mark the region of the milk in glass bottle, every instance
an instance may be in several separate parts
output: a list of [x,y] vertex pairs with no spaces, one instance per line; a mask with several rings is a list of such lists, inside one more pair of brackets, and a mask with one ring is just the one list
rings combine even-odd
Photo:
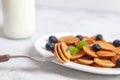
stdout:
[[35,0],[2,0],[3,10],[3,27],[5,36],[12,39],[23,39],[31,37],[34,33],[35,29]]

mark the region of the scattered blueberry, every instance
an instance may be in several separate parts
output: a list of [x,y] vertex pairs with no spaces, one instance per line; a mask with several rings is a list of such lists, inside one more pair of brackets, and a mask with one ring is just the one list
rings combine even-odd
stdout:
[[113,44],[115,47],[119,47],[120,45],[120,40],[115,40],[114,39]]
[[81,40],[84,38],[82,37],[84,36],[80,35],[75,36]]
[[46,49],[50,51],[54,50],[54,48],[55,44],[53,43],[48,43],[44,46],[46,46]]
[[118,58],[116,63],[120,68],[120,58]]
[[49,38],[49,42],[52,43],[56,43],[58,41],[56,37],[54,36],[50,36]]
[[101,34],[97,34],[99,35],[96,35],[96,40],[103,40],[103,38]]
[[99,44],[94,44],[93,47],[94,52],[95,51],[99,51],[101,48]]

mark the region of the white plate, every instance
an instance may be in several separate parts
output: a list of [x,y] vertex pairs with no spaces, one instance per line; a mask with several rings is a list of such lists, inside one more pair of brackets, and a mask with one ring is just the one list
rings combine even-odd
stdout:
[[[116,75],[120,74],[120,68],[102,68],[89,66],[75,63],[73,62],[69,62],[64,64],[60,62],[56,59],[55,59],[51,61],[57,64],[62,65],[62,66],[74,69],[87,72],[92,73],[106,75]],[[35,47],[37,51],[38,51],[40,55],[43,55],[43,57],[54,56],[51,52],[46,50],[45,48],[45,44],[48,42],[48,38],[50,35],[46,35],[46,36],[39,38],[35,43]],[[53,35],[54,35],[58,38],[62,36],[69,35],[76,35],[79,33],[60,33],[58,34],[50,34]],[[83,34],[81,35],[92,36],[89,34]],[[109,40],[111,39],[106,39]]]

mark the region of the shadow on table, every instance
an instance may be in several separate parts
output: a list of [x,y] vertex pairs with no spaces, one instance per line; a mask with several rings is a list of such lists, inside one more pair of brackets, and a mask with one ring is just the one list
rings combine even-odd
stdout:
[[[33,71],[40,72],[46,73],[44,72],[51,74],[57,74],[71,79],[80,80],[102,80],[100,79],[107,80],[111,80],[116,79],[114,80],[119,80],[119,75],[117,76],[110,76],[100,75],[88,73],[72,69],[61,66],[51,62],[39,62],[33,61],[35,66],[36,65],[39,67],[35,69],[36,68],[32,69],[24,69],[24,71],[28,71],[33,72]],[[34,56],[37,55],[35,56],[40,56],[38,52],[32,47],[29,52],[29,55],[32,56],[34,52]]]

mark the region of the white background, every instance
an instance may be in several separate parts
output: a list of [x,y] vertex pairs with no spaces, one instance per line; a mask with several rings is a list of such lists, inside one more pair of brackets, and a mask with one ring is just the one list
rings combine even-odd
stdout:
[[[110,11],[115,11],[120,12],[120,0],[36,0],[36,2],[37,6],[41,6],[56,7],[63,7],[74,8],[78,8],[91,10],[95,10]],[[0,4],[1,2],[3,0],[0,0]],[[1,9],[1,4],[0,7]]]

